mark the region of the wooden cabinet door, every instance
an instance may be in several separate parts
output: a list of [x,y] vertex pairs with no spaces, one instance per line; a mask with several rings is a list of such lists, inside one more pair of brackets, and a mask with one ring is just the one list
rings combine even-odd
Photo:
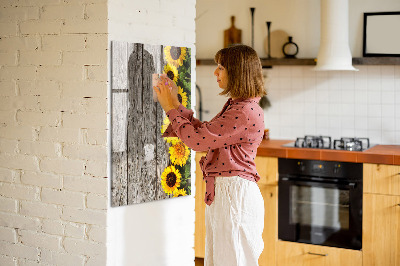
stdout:
[[199,165],[199,161],[202,156],[205,156],[206,153],[196,152],[195,160],[196,164],[196,168],[195,175],[196,173],[195,186],[195,244],[195,257],[204,258],[205,254],[205,205],[204,198],[206,189],[205,187],[205,183],[203,180],[203,175]]
[[372,193],[392,195],[400,195],[400,166],[394,165],[372,164],[363,164],[363,189],[364,193]]
[[362,266],[362,252],[355,250],[337,248],[314,245],[291,242],[283,241],[278,241],[277,248],[277,266],[348,266]]
[[276,254],[277,232],[277,215],[278,193],[278,186],[271,186],[259,185],[260,190],[262,194],[264,201],[264,207],[265,211],[264,218],[264,228],[263,233],[264,249],[259,259],[259,266],[269,266],[276,265]]
[[400,266],[400,196],[396,196],[372,194],[364,194],[363,199],[363,265],[366,266]]
[[258,182],[259,185],[277,185],[278,183],[278,158],[269,157],[257,156],[255,160],[256,167],[258,172],[261,177],[259,181]]

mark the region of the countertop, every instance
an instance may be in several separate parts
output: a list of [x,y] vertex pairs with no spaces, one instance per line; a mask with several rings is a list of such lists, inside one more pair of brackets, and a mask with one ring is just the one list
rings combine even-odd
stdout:
[[369,163],[395,165],[400,165],[400,145],[376,145],[362,152],[358,151],[328,150],[323,149],[303,148],[282,147],[282,145],[295,141],[293,140],[263,140],[257,151],[257,156],[262,156],[284,158],[318,160],[335,161],[346,162]]

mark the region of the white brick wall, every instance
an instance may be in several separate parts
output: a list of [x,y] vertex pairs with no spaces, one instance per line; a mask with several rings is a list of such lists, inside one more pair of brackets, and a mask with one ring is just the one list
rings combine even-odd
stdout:
[[1,0],[0,5],[0,160],[0,265],[106,265],[106,214],[108,193],[106,173],[107,157],[107,52],[108,42],[107,17],[107,0],[85,0],[75,1],[53,0]]

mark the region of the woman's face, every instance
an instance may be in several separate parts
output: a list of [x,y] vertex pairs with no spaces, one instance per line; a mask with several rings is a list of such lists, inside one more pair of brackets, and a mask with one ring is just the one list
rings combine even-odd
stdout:
[[217,81],[221,89],[226,89],[228,84],[228,75],[227,71],[222,65],[218,64],[218,65],[215,71],[214,70],[214,74],[217,78]]

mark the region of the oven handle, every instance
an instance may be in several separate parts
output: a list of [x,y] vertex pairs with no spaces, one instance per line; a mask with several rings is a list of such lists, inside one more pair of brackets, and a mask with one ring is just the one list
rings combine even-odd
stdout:
[[349,189],[353,189],[357,186],[355,182],[340,182],[324,181],[306,180],[297,178],[281,177],[280,180],[284,182],[288,182],[295,185],[303,185],[314,186],[316,185],[320,187],[333,187]]

